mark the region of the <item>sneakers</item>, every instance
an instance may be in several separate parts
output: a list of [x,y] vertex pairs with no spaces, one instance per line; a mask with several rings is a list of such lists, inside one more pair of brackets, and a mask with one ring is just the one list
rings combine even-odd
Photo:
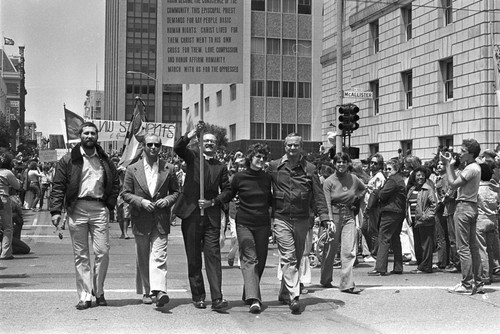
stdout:
[[257,300],[255,299],[249,308],[249,312],[255,314],[257,314],[261,312],[261,303]]
[[376,262],[375,258],[373,258],[370,254],[369,256],[365,256],[364,258],[364,262],[367,263],[372,263]]
[[451,288],[448,289],[448,292],[456,294],[473,294],[473,290],[474,289],[465,287],[462,283],[458,283],[455,287]]
[[485,294],[484,287],[483,285],[478,285],[480,286],[475,286],[472,290],[472,294]]

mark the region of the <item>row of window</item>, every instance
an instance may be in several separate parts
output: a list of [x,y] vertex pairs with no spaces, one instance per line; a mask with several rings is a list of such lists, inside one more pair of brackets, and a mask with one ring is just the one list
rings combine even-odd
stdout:
[[[236,100],[237,94],[236,88],[236,84],[229,84],[230,101],[232,101]],[[217,107],[223,106],[222,105],[222,90],[220,90],[216,92],[216,99]],[[204,112],[210,112],[210,98],[209,96],[204,98]],[[194,116],[197,117],[199,116],[199,104],[197,101],[194,105]],[[188,83],[186,86],[186,90],[189,90],[189,86]],[[189,108],[186,109],[186,114],[189,114]]]
[[311,14],[311,4],[312,0],[252,0],[251,5],[251,9],[255,11],[262,11],[275,12],[292,13],[307,14]]
[[[449,101],[453,99],[453,58],[447,58],[439,62],[440,78],[444,101]],[[413,107],[413,78],[412,69],[401,73],[402,84],[404,91],[405,108],[408,109]],[[373,110],[375,115],[379,114],[380,89],[379,80],[370,81],[370,89],[373,93]]]
[[[412,155],[413,144],[412,140],[401,140],[400,143],[401,152],[403,156],[407,156]],[[453,148],[454,144],[453,136],[441,136],[443,137],[438,137],[438,141],[440,146],[444,148]],[[380,152],[378,143],[373,143],[375,144],[369,144],[369,149],[370,155],[372,155]]]
[[157,3],[156,5],[156,0],[151,0],[149,4],[147,1],[135,1],[137,2],[132,1],[128,1],[127,4],[127,12],[138,13],[156,13],[156,9]]
[[[403,39],[407,41],[413,38],[412,27],[412,4],[402,7],[401,10]],[[453,0],[440,0],[441,4],[440,13],[444,26],[451,24],[453,21],[453,8],[452,4]],[[380,51],[380,38],[379,21],[377,20],[370,23],[370,32],[372,52],[376,53]]]
[[250,139],[268,139],[281,140],[289,134],[293,132],[297,132],[302,136],[303,140],[311,140],[311,124],[271,123],[250,123]]
[[[274,81],[268,80],[269,81],[259,80],[251,80],[251,90],[250,95],[253,96],[281,97],[288,98],[311,98],[311,83],[309,82]],[[281,83],[281,89],[279,88]]]
[[273,38],[251,37],[251,53],[263,55],[263,54],[276,55],[286,55],[304,57],[311,57],[312,53],[312,45],[310,40],[281,39]]

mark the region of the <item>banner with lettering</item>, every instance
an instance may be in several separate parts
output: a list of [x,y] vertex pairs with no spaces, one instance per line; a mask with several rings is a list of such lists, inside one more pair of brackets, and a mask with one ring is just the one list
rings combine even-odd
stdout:
[[[91,120],[98,128],[98,141],[114,141],[123,142],[127,133],[129,121],[100,120]],[[176,125],[175,123],[161,123],[145,122],[145,129],[147,133],[152,133],[157,135],[161,138],[163,146],[173,147],[174,145]]]

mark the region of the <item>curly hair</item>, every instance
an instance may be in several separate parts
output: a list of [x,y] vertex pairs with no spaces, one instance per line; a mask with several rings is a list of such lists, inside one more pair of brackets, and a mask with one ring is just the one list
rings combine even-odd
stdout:
[[479,155],[481,150],[480,148],[480,144],[475,139],[471,138],[467,139],[463,139],[462,143],[462,147],[463,145],[471,155],[472,154],[474,158],[477,158]]
[[270,152],[267,144],[265,143],[260,143],[260,142],[249,146],[245,157],[245,161],[244,163],[247,168],[250,167],[251,162],[253,157],[257,154],[263,154],[267,161],[267,157],[268,157]]

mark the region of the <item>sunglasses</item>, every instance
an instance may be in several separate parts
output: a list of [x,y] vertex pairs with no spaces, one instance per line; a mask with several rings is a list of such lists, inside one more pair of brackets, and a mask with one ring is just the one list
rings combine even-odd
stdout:
[[392,171],[394,169],[390,168],[386,168],[386,171]]
[[371,161],[370,164],[377,164],[379,163],[375,161]]
[[161,147],[161,143],[147,143],[146,146],[152,148],[150,147],[156,146],[154,147],[159,148]]

